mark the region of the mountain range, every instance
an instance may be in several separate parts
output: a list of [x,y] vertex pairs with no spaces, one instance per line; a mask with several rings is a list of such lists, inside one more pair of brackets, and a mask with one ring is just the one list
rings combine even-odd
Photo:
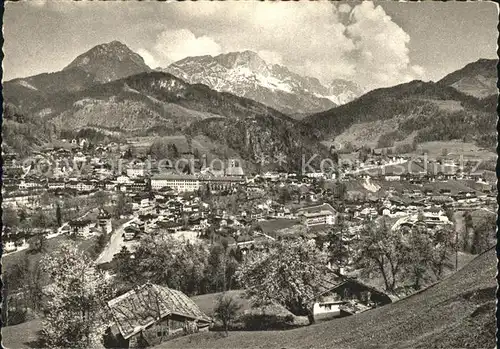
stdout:
[[322,138],[341,147],[349,143],[358,147],[364,145],[385,147],[395,142],[407,143],[459,139],[468,139],[477,143],[481,146],[491,148],[496,146],[496,125],[497,119],[496,108],[498,96],[496,70],[497,60],[480,59],[446,76],[437,82],[425,82],[417,80],[391,87],[373,90],[346,104],[335,108],[308,116],[303,120],[321,131]]
[[[35,134],[36,144],[40,144],[62,130],[76,130],[91,126],[95,130],[112,131],[126,135],[170,136],[181,135],[194,139],[202,150],[221,154],[235,154],[252,163],[257,163],[262,156],[271,157],[281,152],[296,164],[300,161],[300,154],[325,153],[327,145],[333,143],[377,146],[392,141],[407,143],[466,138],[483,146],[492,147],[496,146],[496,60],[480,60],[450,74],[437,82],[414,81],[392,87],[374,90],[358,97],[361,91],[354,83],[343,80],[334,80],[327,88],[314,78],[300,76],[281,66],[268,64],[252,51],[228,53],[217,56],[188,57],[169,66],[166,72],[150,69],[140,56],[121,43],[115,41],[95,47],[80,55],[61,71],[6,81],[3,87],[4,100],[12,117],[6,115],[8,123],[4,125],[4,144],[14,149],[31,145]],[[301,120],[296,120],[298,115],[306,116]],[[334,106],[353,99],[345,104]]]
[[338,79],[334,80],[327,86],[323,85],[318,79],[299,75],[280,65],[266,63],[257,53],[249,51],[233,52],[216,56],[207,56],[188,57],[174,63],[162,70],[172,74],[190,83],[199,83],[204,84],[217,91],[228,92],[243,97],[249,98],[269,106],[286,114],[295,116],[322,111],[352,100],[362,94],[362,89],[354,83],[346,80]]
[[[67,89],[60,88],[50,92],[50,87],[56,82],[41,79],[37,76],[23,79],[16,79],[5,83],[5,99],[9,106],[19,114],[28,115],[27,121],[35,118],[58,130],[77,130],[87,127],[97,130],[118,132],[128,135],[158,136],[173,135],[183,135],[195,140],[195,144],[201,145],[201,152],[209,150],[214,155],[234,154],[251,163],[256,163],[263,157],[272,158],[274,154],[281,153],[289,159],[285,166],[298,166],[301,160],[300,154],[325,153],[325,148],[320,144],[311,127],[267,106],[252,100],[217,91],[201,84],[190,84],[170,74],[151,70],[131,51],[124,50],[121,45],[111,43],[99,46],[78,57],[62,71],[49,75],[57,78],[77,73],[90,78],[77,81]],[[8,136],[6,143],[20,144]],[[25,87],[23,81],[30,83],[31,87]],[[110,61],[103,66],[107,55]],[[123,67],[115,62],[125,62]],[[114,79],[122,74],[127,77]],[[19,94],[19,87],[23,88]]]

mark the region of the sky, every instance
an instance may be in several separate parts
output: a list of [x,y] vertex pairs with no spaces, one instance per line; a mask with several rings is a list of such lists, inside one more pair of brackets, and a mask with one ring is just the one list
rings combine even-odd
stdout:
[[281,64],[300,74],[316,77],[326,84],[337,77],[354,81],[367,89],[393,85],[415,79],[436,81],[447,74],[481,58],[496,58],[498,8],[493,2],[351,2],[307,1],[293,2],[271,1],[262,2],[252,1],[143,2],[133,1],[80,2],[31,0],[6,3],[4,17],[4,80],[61,70],[77,56],[96,45],[117,40],[122,42],[141,55],[152,68],[163,67],[186,56],[213,55],[234,51],[253,50],[269,63]]

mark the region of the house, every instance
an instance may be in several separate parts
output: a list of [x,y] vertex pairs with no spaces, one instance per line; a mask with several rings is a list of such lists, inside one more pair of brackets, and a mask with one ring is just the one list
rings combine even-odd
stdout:
[[145,176],[146,176],[147,173],[145,164],[135,164],[126,169],[126,173],[129,178],[134,179],[141,178]]
[[141,232],[139,228],[134,225],[130,225],[124,228],[124,230],[123,237],[125,241],[129,241],[132,240]]
[[325,203],[320,205],[313,206],[302,208],[297,211],[297,215],[307,227],[318,225],[331,225],[335,224],[337,212],[330,204]]
[[123,348],[135,348],[156,345],[166,340],[185,335],[202,331],[208,331],[212,320],[198,308],[192,300],[180,291],[149,283],[147,283],[111,300],[107,303],[113,322],[107,332],[105,339],[110,347]]
[[62,189],[66,188],[65,187],[65,181],[60,179],[49,179],[47,182],[47,186],[49,190]]
[[3,251],[6,253],[12,252],[17,250],[17,246],[16,246],[14,241],[6,241],[3,246]]
[[112,225],[111,216],[105,209],[101,208],[97,217],[99,227],[106,233],[110,233],[112,230]]
[[327,270],[319,283],[319,292],[315,298],[313,309],[313,314],[315,321],[327,320],[339,317],[351,315],[377,307],[392,303],[391,298],[386,294],[353,278],[344,276],[329,270]]
[[206,186],[212,191],[219,191],[230,190],[235,188],[239,185],[243,184],[245,180],[240,176],[213,176],[211,177],[206,177],[200,178],[200,183]]
[[84,237],[88,236],[90,233],[91,221],[89,220],[74,220],[69,222],[69,225],[72,233],[78,235],[76,236]]
[[242,177],[244,176],[244,172],[240,162],[240,160],[234,159],[230,159],[228,162],[228,166],[224,171],[225,176],[233,176]]
[[279,178],[279,174],[276,172],[267,172],[263,174],[262,173],[262,178],[266,179],[267,180],[277,180]]
[[391,211],[390,207],[384,206],[386,207],[383,207],[381,211],[382,215],[387,216],[391,215]]
[[36,194],[28,194],[24,195],[18,195],[8,196],[4,195],[2,199],[2,203],[3,205],[16,207],[28,206],[32,207],[38,205],[40,200],[40,195]]
[[184,226],[182,223],[178,222],[169,222],[171,221],[165,222],[160,221],[156,223],[156,224],[158,228],[168,230],[166,231],[170,233],[174,233],[178,232],[182,230]]
[[119,184],[125,184],[132,183],[132,182],[128,176],[118,176],[116,179],[116,183]]

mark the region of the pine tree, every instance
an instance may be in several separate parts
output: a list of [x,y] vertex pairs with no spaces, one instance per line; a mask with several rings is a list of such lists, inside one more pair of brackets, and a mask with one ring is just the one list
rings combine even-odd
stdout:
[[56,206],[56,218],[58,227],[61,227],[62,225],[62,218],[61,209],[59,203],[57,203]]

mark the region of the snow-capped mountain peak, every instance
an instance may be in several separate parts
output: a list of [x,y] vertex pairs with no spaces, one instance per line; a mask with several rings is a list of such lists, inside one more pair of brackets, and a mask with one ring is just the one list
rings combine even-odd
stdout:
[[[188,57],[174,63],[164,70],[190,83],[201,83],[219,91],[232,93],[236,95],[253,99],[285,113],[292,115],[316,112],[328,109],[358,96],[358,91],[343,91],[333,95],[331,88],[323,85],[315,78],[302,76],[291,71],[284,66],[268,64],[256,52],[248,51],[232,52],[215,56],[208,56]],[[347,87],[350,82],[346,80]]]

